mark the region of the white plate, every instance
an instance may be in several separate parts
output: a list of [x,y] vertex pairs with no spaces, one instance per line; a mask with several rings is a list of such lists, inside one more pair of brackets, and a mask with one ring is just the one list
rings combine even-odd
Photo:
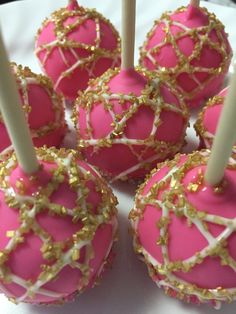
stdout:
[[[59,307],[38,307],[22,304],[17,306],[9,302],[5,297],[0,295],[0,314],[28,314],[32,313],[37,314],[137,314],[164,314],[172,312],[176,314],[208,314],[216,312],[207,306],[194,306],[185,304],[179,301],[165,296],[162,290],[158,289],[148,276],[145,265],[138,260],[133,252],[131,239],[128,233],[128,214],[133,205],[133,199],[135,187],[124,183],[115,184],[114,191],[119,200],[119,212],[120,234],[116,252],[116,256],[113,267],[103,278],[101,285],[83,294],[75,302]],[[35,57],[33,53],[34,41],[34,36],[43,19],[56,9],[66,4],[66,0],[24,0],[0,6],[0,22],[11,60],[29,66],[36,72],[40,71]],[[137,4],[136,51],[136,62],[138,55],[138,48],[144,40],[146,32],[151,28],[154,19],[158,18],[163,11],[174,9],[182,5],[186,5],[189,1],[171,0],[160,1],[154,0],[138,0]],[[236,9],[203,2],[204,5],[214,12],[225,25],[234,51],[236,51],[236,25],[235,21]],[[94,7],[111,20],[120,31],[120,1],[106,0],[108,1],[80,0],[79,3],[87,7]],[[224,307],[217,313],[231,314],[236,312],[236,304],[222,306]],[[197,142],[192,127],[188,133],[188,137],[193,143],[196,148]]]

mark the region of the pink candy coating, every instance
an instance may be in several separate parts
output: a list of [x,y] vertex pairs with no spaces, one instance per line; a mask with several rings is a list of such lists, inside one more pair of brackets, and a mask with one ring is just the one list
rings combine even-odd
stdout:
[[[45,145],[48,146],[54,146],[58,147],[61,143],[65,135],[67,129],[64,114],[64,104],[62,98],[55,94],[50,81],[44,76],[35,74],[27,67],[23,67],[12,63],[11,67],[17,83],[21,101],[23,107],[28,121],[34,145],[38,147]],[[11,145],[11,142],[4,124],[1,118],[0,123],[0,132],[1,136],[0,147],[0,151],[2,151],[6,148]]]
[[[1,164],[0,209],[0,271],[1,275],[0,282],[0,291],[17,302],[40,303],[59,303],[69,300],[82,291],[93,286],[100,275],[108,258],[116,232],[117,225],[115,208],[116,200],[111,191],[99,175],[93,168],[84,162],[79,160],[75,152],[55,149],[50,151],[45,148],[36,151],[42,167],[34,177],[25,175],[16,163],[10,171],[9,178],[4,177],[9,159]],[[42,272],[45,267],[57,267],[56,274],[51,270],[48,277],[42,277]],[[73,254],[68,258],[68,252],[75,252],[75,242],[81,243],[77,259]],[[52,253],[51,258],[46,256],[45,247],[49,243],[47,250]],[[53,256],[60,245],[63,249],[57,255]],[[63,265],[66,254],[69,261]],[[14,246],[10,243],[16,238]],[[93,216],[93,221],[86,223]],[[50,247],[54,247],[54,251],[50,251]],[[7,187],[2,183],[7,181]],[[43,285],[40,280],[46,280]],[[8,257],[4,259],[6,252]],[[103,214],[108,216],[104,219]]]
[[[205,184],[202,176],[206,169],[206,165],[210,152],[202,151],[186,156],[178,156],[172,161],[161,164],[157,168],[140,188],[136,196],[136,205],[130,216],[135,233],[134,242],[135,248],[143,257],[149,268],[149,272],[154,281],[166,290],[169,295],[194,303],[209,302],[218,307],[220,303],[235,299],[236,285],[236,272],[233,266],[236,259],[235,249],[236,241],[236,230],[234,226],[236,203],[236,167],[231,164],[225,171],[225,184],[222,191],[217,193],[213,188]],[[163,226],[166,220],[168,229]],[[192,260],[193,266],[187,267]]]
[[216,96],[209,100],[205,107],[202,110],[199,114],[195,126],[196,131],[200,138],[200,144],[202,148],[211,148],[216,131],[221,112],[225,98],[227,94],[228,88],[225,88]]
[[[103,173],[109,176],[112,180],[123,179],[127,178],[132,179],[142,178],[154,164],[157,160],[161,160],[173,156],[184,145],[184,138],[188,120],[188,113],[184,103],[174,88],[169,84],[160,79],[152,80],[151,74],[140,69],[134,70],[120,70],[108,71],[100,78],[91,82],[85,93],[80,95],[77,100],[74,115],[75,124],[78,130],[78,147],[86,158],[90,163],[99,167]],[[152,131],[153,136],[150,135]]]
[[166,75],[175,82],[176,86],[183,95],[188,105],[192,107],[201,105],[204,101],[218,92],[222,86],[224,79],[229,67],[232,56],[232,51],[222,24],[214,15],[203,8],[197,8],[190,5],[188,7],[184,7],[172,12],[168,12],[163,15],[160,20],[156,21],[147,38],[141,50],[141,56],[140,61],[141,65],[146,67],[151,70],[160,71]]
[[36,53],[43,70],[53,81],[55,90],[61,93],[68,99],[73,100],[77,97],[77,91],[86,89],[89,78],[95,78],[103,74],[108,68],[120,65],[120,41],[118,33],[110,22],[94,10],[86,9],[77,5],[76,1],[72,1],[67,8],[63,8],[53,13],[51,17],[43,22],[42,28],[38,32],[36,42]]

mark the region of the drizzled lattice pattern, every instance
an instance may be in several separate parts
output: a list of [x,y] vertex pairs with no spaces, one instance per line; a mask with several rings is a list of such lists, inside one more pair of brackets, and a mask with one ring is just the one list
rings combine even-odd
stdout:
[[[209,13],[206,8],[201,8],[205,15],[207,15],[209,20],[209,25],[198,27],[192,29],[178,22],[171,19],[173,12],[167,12],[163,14],[159,20],[155,21],[154,25],[150,32],[147,34],[147,38],[140,50],[140,64],[145,65],[145,59],[150,61],[154,66],[155,69],[159,71],[175,84],[180,90],[186,100],[191,100],[209,84],[218,76],[226,73],[228,69],[232,56],[232,52],[227,43],[224,32],[224,26],[216,17],[213,13]],[[221,62],[217,67],[213,68],[192,65],[192,61],[198,60],[204,47],[209,47],[209,49],[216,51],[221,57]],[[178,60],[176,67],[160,67],[156,58],[161,48],[169,46],[168,45],[172,46]],[[186,37],[190,38],[194,41],[195,45],[191,55],[187,57],[181,51],[178,45],[178,41]],[[197,86],[190,91],[184,90],[178,83],[178,76],[183,73],[187,73],[190,79],[192,79]],[[160,27],[166,34],[164,40],[151,48],[147,48],[148,43],[154,34],[157,27]],[[203,73],[208,75],[204,81],[198,79],[195,73]],[[181,28],[180,32],[174,35],[170,29],[174,26]],[[214,29],[216,36],[215,42],[210,38],[210,34]],[[186,11],[187,7],[181,7],[175,11],[176,13]],[[164,24],[164,26],[160,26],[160,24]]]
[[213,143],[214,136],[215,135],[206,130],[206,129],[203,122],[204,116],[209,107],[211,107],[223,104],[225,98],[221,96],[215,96],[207,102],[206,106],[202,109],[198,115],[197,121],[195,122],[194,127],[197,133],[203,140],[206,147],[207,148],[211,148]]
[[[38,36],[40,36],[42,29],[50,22],[54,24],[54,31],[56,39],[49,43],[43,44],[37,47],[36,48],[35,52],[40,60],[40,52],[46,52],[41,64],[45,73],[47,73],[45,66],[52,53],[53,49],[58,48],[63,62],[67,68],[66,70],[62,72],[54,84],[54,88],[57,89],[62,80],[68,77],[78,68],[80,68],[87,71],[90,78],[97,77],[94,73],[94,68],[99,58],[108,58],[112,60],[112,64],[111,67],[119,66],[120,62],[120,41],[119,34],[111,23],[94,9],[88,9],[78,6],[76,10],[68,10],[67,8],[63,8],[53,13],[50,18],[44,21],[42,27],[38,32]],[[91,18],[95,23],[96,37],[94,43],[88,44],[69,39],[68,34],[74,30],[78,29],[83,23]],[[102,36],[101,31],[101,22],[108,24],[117,40],[117,47],[113,50],[108,50],[101,47],[101,40]],[[77,61],[70,65],[67,60],[65,53],[68,49]],[[77,17],[77,21],[64,27],[65,21],[71,17]],[[84,51],[88,52],[88,56],[84,57],[79,56],[77,49],[81,49]]]
[[[204,148],[210,149],[212,146],[215,135],[208,131],[204,125],[204,117],[206,112],[209,108],[214,106],[223,105],[225,100],[225,97],[223,96],[215,96],[208,101],[206,105],[200,112],[198,115],[198,117],[194,125],[194,127],[198,136],[199,136],[202,141]],[[234,146],[232,151],[232,155],[236,158],[236,146]]]
[[[114,240],[116,237],[117,226],[116,215],[116,207],[117,201],[105,182],[101,179],[99,175],[95,175],[82,165],[78,163],[78,155],[73,151],[39,148],[37,152],[38,159],[45,162],[52,163],[57,166],[51,170],[52,176],[50,181],[33,195],[26,195],[23,181],[16,182],[17,192],[11,187],[9,180],[9,176],[17,164],[16,158],[14,154],[1,163],[0,182],[0,189],[3,191],[7,205],[19,213],[19,219],[20,225],[17,230],[9,230],[6,235],[10,240],[4,249],[0,251],[0,290],[8,296],[12,302],[32,302],[37,294],[54,298],[56,302],[61,303],[72,297],[65,294],[57,292],[44,288],[44,285],[54,279],[64,267],[69,266],[81,272],[81,278],[75,288],[75,294],[84,290],[88,284],[88,280],[92,270],[89,265],[90,261],[94,258],[94,251],[92,243],[96,230],[103,224],[110,224],[113,229],[113,237],[103,263],[97,273],[95,278],[99,277],[105,264]],[[37,236],[42,242],[41,251],[45,264],[41,264],[41,271],[37,277],[27,281],[13,273],[7,263],[11,253],[15,251],[25,240],[25,238],[30,232]],[[55,242],[50,234],[41,226],[37,220],[37,216],[47,210],[49,215],[61,217],[70,217],[72,223],[81,222],[83,227],[70,237],[62,241]],[[58,187],[62,183],[67,183],[71,190],[77,193],[77,200],[74,208],[70,209],[62,205],[50,202],[50,196]],[[92,182],[96,187],[96,193],[100,196],[101,200],[96,209],[96,214],[90,209],[92,204],[88,203],[87,198],[91,193],[87,185]],[[15,298],[6,288],[5,284],[14,283],[25,289],[25,293],[19,297]],[[81,249],[85,249],[85,258],[83,262],[79,261]],[[31,180],[38,180],[32,176]]]
[[[186,301],[203,302],[211,302],[216,308],[220,306],[222,301],[226,301],[230,302],[236,298],[236,288],[231,288],[217,287],[213,289],[202,288],[178,278],[174,273],[179,271],[184,272],[189,272],[197,265],[203,263],[206,258],[211,256],[220,258],[222,265],[228,266],[236,272],[236,262],[230,254],[227,245],[229,237],[236,231],[235,219],[230,219],[217,215],[209,214],[203,211],[199,211],[191,205],[187,199],[185,189],[182,183],[182,180],[187,172],[197,166],[206,164],[209,157],[209,151],[200,151],[187,156],[187,160],[181,165],[179,164],[181,155],[177,155],[173,161],[168,161],[161,164],[158,168],[153,170],[146,182],[141,185],[137,194],[134,208],[130,214],[131,223],[134,231],[134,246],[136,251],[148,266],[150,275],[159,287],[163,287],[166,293]],[[206,240],[208,245],[194,255],[185,260],[174,261],[170,261],[168,244],[169,236],[168,227],[171,223],[170,213],[174,213],[178,217],[185,217],[190,225],[194,225],[201,234]],[[157,245],[161,247],[163,263],[161,263],[150,255],[140,243],[138,229],[139,222],[142,218],[147,205],[155,207],[157,211],[161,213],[161,217],[157,223],[157,227],[160,231],[160,237],[157,241]],[[155,175],[157,171],[164,167],[168,167],[169,171],[160,181],[154,183],[148,192],[144,193],[144,189],[151,178]],[[189,183],[187,189],[193,193],[201,189],[204,183],[203,174],[199,172],[197,180]],[[215,238],[206,227],[207,223],[213,223],[226,228]],[[231,159],[228,167],[232,169],[236,169],[236,161]],[[158,193],[165,190],[161,197],[157,198]]]
[[[45,136],[58,129],[66,128],[66,124],[64,114],[64,102],[62,98],[54,92],[52,84],[50,80],[46,77],[42,75],[33,73],[28,67],[24,67],[20,65],[16,65],[15,63],[11,63],[11,68],[13,72],[20,92],[22,97],[22,106],[24,110],[26,117],[27,121],[29,120],[28,117],[32,109],[32,104],[29,103],[29,88],[34,88],[34,85],[41,86],[49,96],[51,100],[51,109],[54,113],[54,120],[47,123],[36,129],[29,127],[33,138],[39,138]],[[4,124],[4,122],[0,112],[0,122]],[[40,104],[40,100],[37,100],[39,104]],[[29,87],[30,84],[33,87]]]
[[[93,149],[91,155],[102,153],[102,148],[107,147],[112,148],[113,145],[120,144],[128,146],[131,153],[137,158],[137,164],[116,176],[110,180],[113,181],[120,179],[125,180],[134,172],[139,169],[148,169],[155,160],[164,160],[168,156],[172,156],[181,149],[184,143],[185,132],[188,122],[189,113],[182,99],[178,94],[175,88],[167,82],[164,83],[158,76],[152,77],[151,73],[137,67],[137,71],[148,79],[147,83],[141,92],[140,96],[137,96],[132,93],[126,95],[119,93],[113,93],[109,90],[108,85],[112,78],[119,73],[120,69],[109,70],[101,77],[95,80],[90,80],[90,85],[84,94],[81,93],[77,99],[73,114],[73,119],[78,130],[78,149],[83,153],[88,147]],[[183,118],[183,132],[177,143],[166,142],[157,140],[156,136],[158,131],[158,127],[162,122],[160,116],[163,110],[174,112],[178,115]],[[152,128],[148,137],[144,139],[134,138],[127,138],[124,132],[131,118],[144,106],[148,107],[152,109],[154,118]],[[93,129],[102,127],[99,125],[92,125],[90,117],[91,110],[99,103],[109,113],[113,120],[111,124],[112,129],[104,138],[94,139],[93,134]],[[179,106],[164,101],[161,89],[164,85],[179,101]],[[80,131],[79,118],[80,108],[84,109],[86,113],[86,137]],[[118,101],[121,107],[123,103],[128,102],[131,104],[129,109],[125,110],[120,114],[116,114],[114,107],[114,103]],[[143,157],[150,148],[153,150],[152,156],[148,158]],[[133,148],[139,146],[143,148],[141,152],[137,153]],[[105,174],[109,176],[105,169],[101,169],[105,172]]]

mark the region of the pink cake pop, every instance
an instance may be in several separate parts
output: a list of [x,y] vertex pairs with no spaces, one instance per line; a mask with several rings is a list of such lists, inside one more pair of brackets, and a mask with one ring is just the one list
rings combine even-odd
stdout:
[[98,77],[105,72],[108,68],[120,65],[120,40],[119,35],[112,24],[100,14],[93,9],[86,9],[78,5],[76,0],[71,0],[66,8],[63,8],[53,13],[50,18],[46,19],[38,32],[36,40],[36,55],[39,60],[43,70],[53,81],[55,90],[62,93],[67,99],[74,100],[77,96],[78,90],[84,90],[87,86],[89,79]]
[[[27,67],[18,66],[14,63],[11,63],[11,68],[17,83],[22,105],[26,115],[29,125],[34,144],[37,147],[45,145],[48,146],[59,146],[63,139],[67,129],[64,114],[64,104],[62,98],[54,92],[51,81],[43,75],[38,75],[34,73]],[[1,151],[8,147],[11,143],[10,139],[3,121],[0,116],[0,134],[1,132],[0,151]]]
[[111,181],[142,178],[156,162],[173,156],[183,147],[188,118],[188,111],[182,99],[178,94],[173,85],[159,77],[153,78],[152,73],[139,68],[134,69],[133,62],[135,19],[135,1],[124,1],[122,20],[123,27],[122,36],[122,69],[109,70],[96,80],[91,80],[88,88],[85,92],[80,94],[75,103],[74,114],[75,125],[78,130],[78,148],[89,162],[99,167],[106,176],[110,177]]
[[102,273],[103,268],[109,260],[113,242],[116,237],[117,226],[116,209],[115,210],[116,200],[106,183],[102,180],[98,173],[87,164],[79,160],[77,154],[73,151],[50,149],[43,147],[36,151],[41,170],[31,176],[24,174],[13,154],[1,163],[0,190],[0,215],[1,219],[0,238],[0,291],[14,302],[25,302],[37,304],[62,303],[73,299],[78,294],[96,284]]
[[16,153],[9,154],[0,164],[0,291],[6,295],[13,302],[24,302],[36,304],[53,304],[71,300],[78,294],[88,288],[93,287],[110,258],[110,252],[117,232],[116,199],[107,185],[96,171],[86,163],[79,160],[78,155],[75,151],[70,150],[42,147],[35,152],[22,108],[19,104],[19,99],[15,82],[11,75],[5,50],[0,35],[0,67],[1,71],[0,82],[0,106],[4,120]]
[[148,266],[150,277],[169,295],[188,302],[199,303],[210,303],[218,309],[222,302],[230,302],[236,299],[236,216],[235,212],[236,196],[236,160],[232,158],[229,159],[235,139],[235,109],[234,102],[236,95],[236,71],[234,77],[235,82],[231,84],[229,96],[226,100],[219,123],[211,154],[209,150],[204,150],[187,155],[177,155],[174,160],[165,162],[157,166],[138,190],[134,208],[130,213],[130,217],[134,233],[134,246],[136,251]]
[[178,298],[187,302],[200,303],[211,302],[216,308],[223,302],[236,298],[236,274],[235,270],[236,256],[235,252],[236,238],[235,222],[236,168],[235,161],[229,164],[224,177],[230,182],[230,186],[218,193],[204,183],[203,176],[209,156],[209,151],[201,151],[188,155],[179,155],[173,160],[159,165],[140,188],[136,196],[135,206],[130,216],[134,232],[134,246],[136,251],[148,266],[149,274],[159,287],[163,288],[168,295]]
[[204,101],[218,92],[222,86],[223,82],[228,70],[232,56],[232,51],[223,25],[216,17],[213,13],[209,13],[207,9],[199,7],[199,1],[194,0],[186,7],[182,7],[173,12],[165,12],[159,20],[155,21],[154,25],[148,33],[147,38],[140,50],[140,64],[151,70],[155,70],[163,74],[176,85],[183,96],[188,105],[192,107],[201,105]]
[[208,101],[206,105],[201,111],[198,115],[198,117],[194,127],[198,136],[200,137],[200,147],[203,148],[211,148],[215,134],[218,122],[223,107],[225,96],[226,98],[228,88],[224,88],[219,94]]

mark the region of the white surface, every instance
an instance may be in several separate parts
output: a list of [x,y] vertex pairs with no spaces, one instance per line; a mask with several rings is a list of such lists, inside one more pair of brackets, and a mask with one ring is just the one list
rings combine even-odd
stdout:
[[[119,200],[119,212],[120,234],[116,252],[116,257],[112,269],[106,273],[102,281],[101,285],[83,294],[74,303],[66,304],[61,307],[38,307],[22,304],[17,306],[9,302],[5,297],[0,295],[0,314],[28,314],[32,313],[37,314],[129,314],[165,314],[173,312],[177,314],[208,314],[216,312],[207,306],[194,306],[166,297],[162,290],[158,289],[148,276],[146,266],[138,260],[133,252],[131,238],[128,234],[128,214],[133,205],[134,186],[120,183],[115,185],[114,191]],[[33,52],[34,42],[34,36],[43,19],[50,14],[53,10],[66,4],[66,0],[26,0],[0,6],[0,22],[11,60],[29,66],[36,72],[40,70]],[[151,28],[154,19],[158,18],[164,10],[170,10],[182,5],[186,5],[189,1],[171,0],[160,1],[154,0],[137,0],[137,25],[136,30],[137,36],[136,47],[141,45],[145,37],[146,32]],[[236,51],[236,26],[235,21],[236,9],[215,5],[208,3],[204,3],[211,11],[215,12],[218,17],[225,25],[234,51]],[[93,0],[80,0],[79,4],[89,7],[95,7],[113,22],[120,31],[120,1],[108,0],[99,1]],[[217,313],[231,314],[236,313],[236,304],[226,305]],[[189,148],[197,146],[192,127],[189,133]],[[139,50],[136,48],[136,62]]]

